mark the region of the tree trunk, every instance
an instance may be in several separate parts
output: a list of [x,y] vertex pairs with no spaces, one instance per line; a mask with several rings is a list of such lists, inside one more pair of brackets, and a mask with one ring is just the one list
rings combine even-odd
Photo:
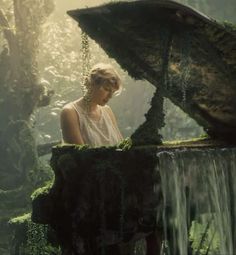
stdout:
[[[38,160],[35,141],[30,122],[31,115],[36,108],[43,105],[42,101],[47,97],[51,97],[51,93],[45,94],[45,88],[39,83],[37,60],[38,39],[40,35],[40,30],[42,25],[53,10],[54,6],[53,0],[13,0],[13,6],[14,24],[12,25],[9,20],[9,15],[5,14],[3,9],[0,9],[0,28],[3,33],[6,44],[0,54],[0,159],[0,209],[1,213],[0,224],[6,226],[5,222],[10,218],[28,210],[30,205],[30,194],[34,188],[38,183],[37,168],[38,170]],[[0,236],[6,234],[6,228],[1,228]],[[6,248],[5,244],[0,243],[0,250]]]

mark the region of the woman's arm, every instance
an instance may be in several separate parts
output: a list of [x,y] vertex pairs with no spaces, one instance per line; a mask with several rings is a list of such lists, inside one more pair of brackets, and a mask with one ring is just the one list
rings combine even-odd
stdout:
[[81,135],[79,125],[79,119],[78,115],[75,110],[69,106],[65,106],[62,110],[60,117],[62,133],[63,139],[65,143],[76,144],[84,144],[84,142]]

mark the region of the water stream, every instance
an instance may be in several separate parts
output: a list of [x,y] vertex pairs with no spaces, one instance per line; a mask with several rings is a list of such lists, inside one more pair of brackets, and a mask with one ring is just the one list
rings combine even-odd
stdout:
[[188,255],[192,254],[197,255],[207,254],[222,255],[231,255],[235,254],[236,250],[234,249],[235,237],[234,233],[235,225],[234,219],[235,215],[236,184],[236,149],[209,149],[203,150],[193,149],[189,150],[178,150],[170,152],[161,152],[157,154],[159,161],[157,168],[161,175],[163,196],[164,200],[163,220],[165,240],[165,248],[162,252],[169,255]]

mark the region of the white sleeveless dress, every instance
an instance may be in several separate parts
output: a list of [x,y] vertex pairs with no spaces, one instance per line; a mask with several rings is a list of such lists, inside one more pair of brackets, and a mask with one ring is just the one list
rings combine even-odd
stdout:
[[98,106],[101,110],[101,115],[99,120],[95,120],[90,117],[89,116],[78,104],[74,103],[72,103],[73,106],[77,113],[79,117],[80,129],[81,135],[85,144],[87,144],[93,147],[104,146],[111,146],[119,143],[122,139],[118,128],[113,122],[109,114],[109,106],[105,105],[106,106]]

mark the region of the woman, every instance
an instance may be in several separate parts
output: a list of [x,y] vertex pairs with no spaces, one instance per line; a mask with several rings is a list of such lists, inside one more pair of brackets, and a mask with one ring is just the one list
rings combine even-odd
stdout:
[[[114,145],[120,142],[123,138],[118,128],[115,117],[111,109],[107,104],[114,94],[118,94],[121,90],[121,81],[119,76],[111,65],[101,63],[94,66],[91,70],[85,82],[85,88],[86,92],[84,96],[72,102],[65,105],[61,113],[61,128],[64,142],[75,144],[87,144],[93,147],[108,145]],[[160,240],[157,240],[159,236],[154,233],[146,237],[147,249],[147,255],[159,254],[156,252],[160,249]]]
[[114,145],[120,142],[123,138],[120,132],[114,115],[111,109],[107,104],[114,94],[118,94],[121,90],[121,81],[119,76],[111,65],[99,63],[92,68],[85,82],[85,95],[74,101],[65,105],[61,113],[61,128],[64,142],[76,144],[87,144],[93,147],[108,145]]

